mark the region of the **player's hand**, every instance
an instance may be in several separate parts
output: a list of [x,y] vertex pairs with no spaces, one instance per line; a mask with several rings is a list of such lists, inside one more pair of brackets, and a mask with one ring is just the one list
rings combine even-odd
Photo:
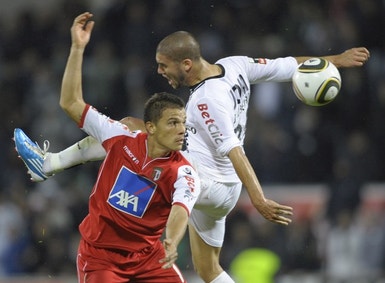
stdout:
[[72,46],[79,48],[84,48],[88,43],[90,39],[91,33],[94,26],[94,21],[89,20],[94,16],[90,13],[88,12],[84,12],[86,13],[81,14],[75,18],[73,24],[71,28],[71,32]]
[[271,200],[267,199],[262,203],[258,203],[260,204],[255,205],[256,208],[264,218],[272,222],[280,224],[287,225],[291,223],[293,221],[287,216],[292,216],[293,214],[293,208],[288,206],[281,205]]
[[170,240],[166,239],[163,241],[163,245],[165,250],[166,255],[165,258],[164,258],[159,261],[160,263],[164,263],[162,267],[162,268],[166,269],[167,268],[171,268],[177,259],[178,257],[177,248]]
[[332,61],[336,67],[346,68],[347,67],[358,67],[362,66],[369,60],[370,56],[370,52],[364,47],[355,47],[357,48],[352,48],[347,50],[340,54],[332,57],[334,57]]

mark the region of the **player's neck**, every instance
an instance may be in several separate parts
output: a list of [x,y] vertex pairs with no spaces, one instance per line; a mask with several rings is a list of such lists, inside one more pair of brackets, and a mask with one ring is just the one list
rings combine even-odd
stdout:
[[193,71],[191,80],[190,85],[191,86],[195,85],[203,81],[208,78],[217,76],[221,74],[222,73],[222,69],[217,65],[208,63],[205,59],[201,59],[199,63],[195,65],[194,71]]
[[170,156],[171,152],[172,151],[163,147],[150,142],[150,144],[148,141],[147,146],[147,156],[149,159],[153,159],[165,157]]

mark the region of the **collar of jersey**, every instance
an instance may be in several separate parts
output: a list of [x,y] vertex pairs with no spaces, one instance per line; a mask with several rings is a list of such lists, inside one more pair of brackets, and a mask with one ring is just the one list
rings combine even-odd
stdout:
[[210,80],[208,79],[213,79],[223,77],[225,73],[225,69],[224,68],[221,64],[216,64],[221,68],[222,72],[221,74],[215,76],[209,77],[194,85],[189,88],[190,90],[190,94],[191,94],[205,83],[205,81]]

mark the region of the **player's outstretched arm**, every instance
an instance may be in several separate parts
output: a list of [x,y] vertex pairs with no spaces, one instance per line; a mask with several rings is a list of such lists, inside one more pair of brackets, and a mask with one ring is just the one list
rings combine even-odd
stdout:
[[76,17],[71,28],[71,36],[72,42],[62,81],[60,99],[60,106],[67,114],[71,118],[78,124],[81,122],[82,115],[86,107],[86,103],[83,98],[82,81],[82,68],[84,51],[90,39],[92,30],[94,26],[94,22],[91,19],[93,15],[87,12]]
[[287,217],[293,215],[293,210],[291,207],[279,204],[274,201],[265,198],[262,188],[256,175],[246,155],[241,147],[234,147],[229,153],[229,157],[239,177],[246,189],[248,193],[250,199],[253,205],[259,212],[263,217],[272,222],[287,225],[293,221]]
[[168,268],[172,267],[176,260],[177,260],[178,256],[177,248],[185,233],[187,228],[188,214],[185,208],[179,205],[173,205],[166,225],[166,229],[165,238],[163,242],[163,247],[164,245],[166,255],[165,258],[161,259],[160,262],[163,263],[163,268]]
[[[345,51],[342,53],[334,55],[324,56],[320,56],[323,58],[329,61],[334,64],[337,68],[341,68],[360,67],[364,65],[369,59],[370,57],[370,53],[368,49],[364,47],[355,47]],[[302,57],[295,57],[298,63],[299,64],[311,58],[311,57],[308,57],[304,56]],[[314,56],[312,57],[317,57],[318,56]]]
[[324,58],[328,60],[334,64],[337,68],[362,67],[369,59],[370,57],[370,52],[364,47],[358,47],[356,48],[352,48],[347,50],[342,53],[337,55],[325,56]]

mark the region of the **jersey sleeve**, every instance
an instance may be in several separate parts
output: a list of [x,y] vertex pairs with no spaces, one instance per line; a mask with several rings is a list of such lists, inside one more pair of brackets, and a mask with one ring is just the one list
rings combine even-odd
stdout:
[[101,143],[113,137],[122,135],[131,136],[135,136],[135,132],[129,131],[128,127],[118,121],[114,120],[99,112],[96,109],[89,105],[88,104],[84,111],[79,127],[88,134],[93,137]]
[[200,180],[198,176],[196,171],[189,165],[183,165],[178,168],[177,179],[174,185],[175,187],[175,192],[174,190],[172,205],[180,205],[184,207],[187,211],[189,216],[196,201],[201,189]]
[[290,82],[298,65],[297,60],[293,57],[285,57],[273,59],[245,57],[243,61],[245,65],[247,72],[248,78],[251,84],[262,82]]

